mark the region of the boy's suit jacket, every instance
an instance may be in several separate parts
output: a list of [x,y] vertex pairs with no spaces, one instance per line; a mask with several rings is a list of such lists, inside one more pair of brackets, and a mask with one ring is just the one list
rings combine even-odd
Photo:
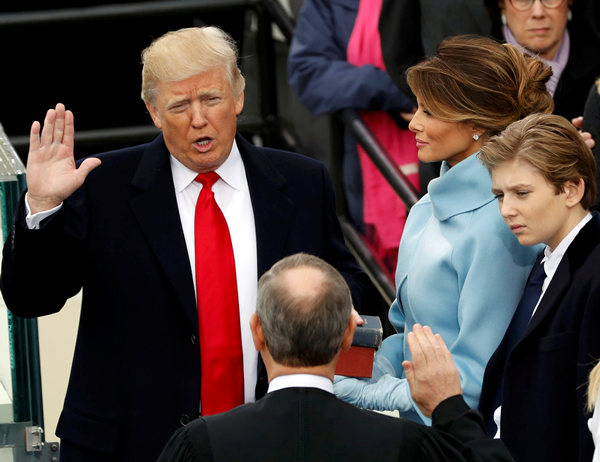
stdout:
[[565,253],[522,338],[515,346],[507,361],[506,368],[503,372],[507,335],[487,364],[479,407],[488,422],[494,410],[494,399],[500,380],[504,380],[502,405],[501,436],[518,462],[553,461],[588,461],[592,459],[593,443],[587,424],[588,415],[585,411],[586,389],[589,371],[600,355],[600,215],[593,211],[593,217],[580,231]]

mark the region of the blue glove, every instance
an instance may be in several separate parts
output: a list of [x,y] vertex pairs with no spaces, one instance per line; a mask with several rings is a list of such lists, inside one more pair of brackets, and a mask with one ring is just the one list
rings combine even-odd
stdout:
[[390,411],[397,410],[404,412],[413,408],[408,385],[406,379],[400,379],[387,374],[373,382],[369,379],[358,379],[338,376],[334,382],[334,392],[339,398],[356,406],[361,408],[382,411]]
[[334,376],[334,391],[337,397],[358,407],[381,411],[399,410],[401,412],[409,410],[413,407],[408,384],[406,380],[395,377],[395,370],[390,361],[384,355],[376,354],[373,369],[372,377],[367,379],[359,379],[340,376]]

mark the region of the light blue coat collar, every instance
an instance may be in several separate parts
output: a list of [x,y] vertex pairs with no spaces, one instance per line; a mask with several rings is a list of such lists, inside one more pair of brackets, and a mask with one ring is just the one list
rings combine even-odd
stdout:
[[495,199],[491,191],[492,184],[489,173],[478,158],[478,153],[475,153],[451,168],[444,160],[442,164],[440,177],[430,182],[428,192],[433,209],[433,215],[440,221],[446,220],[453,216],[480,208]]

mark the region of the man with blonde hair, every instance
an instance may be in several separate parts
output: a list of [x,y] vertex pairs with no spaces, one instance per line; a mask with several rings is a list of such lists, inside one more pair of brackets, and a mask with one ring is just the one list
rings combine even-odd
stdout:
[[154,124],[163,132],[151,143],[102,154],[83,160],[77,169],[73,154],[73,114],[61,104],[48,111],[42,130],[38,121],[32,125],[27,177],[28,192],[21,202],[4,253],[1,283],[7,306],[18,315],[30,317],[59,312],[66,299],[83,290],[81,319],[69,386],[57,432],[61,439],[61,461],[153,461],[175,428],[197,417],[221,412],[264,395],[267,377],[253,344],[248,322],[255,309],[257,278],[281,257],[301,251],[321,255],[344,274],[359,309],[373,288],[345,246],[336,214],[331,183],[324,165],[301,155],[253,146],[236,133],[237,119],[244,105],[244,80],[237,66],[237,50],[232,38],[216,27],[182,29],[160,37],[143,52],[142,95]]

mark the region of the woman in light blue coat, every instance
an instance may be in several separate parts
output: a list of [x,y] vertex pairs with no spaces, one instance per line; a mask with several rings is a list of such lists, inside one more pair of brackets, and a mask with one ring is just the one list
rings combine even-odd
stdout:
[[442,336],[452,353],[460,374],[464,397],[470,406],[477,407],[486,363],[502,338],[517,305],[528,275],[539,249],[521,246],[502,220],[491,186],[489,173],[476,156],[480,148],[490,136],[498,133],[512,122],[534,112],[552,112],[553,102],[544,85],[552,73],[541,61],[526,56],[516,48],[483,37],[463,36],[449,39],[441,43],[436,55],[412,67],[407,74],[408,82],[418,99],[418,109],[408,128],[415,132],[420,161],[426,162],[443,161],[440,177],[430,183],[427,194],[411,209],[400,245],[396,275],[397,297],[390,309],[389,318],[398,333],[387,338],[376,355],[372,380],[362,380],[337,377],[334,391],[341,398],[363,408],[379,410],[399,410],[402,417],[429,423],[429,419],[422,414],[412,400],[402,363],[410,358],[405,336],[415,323],[429,326]]

